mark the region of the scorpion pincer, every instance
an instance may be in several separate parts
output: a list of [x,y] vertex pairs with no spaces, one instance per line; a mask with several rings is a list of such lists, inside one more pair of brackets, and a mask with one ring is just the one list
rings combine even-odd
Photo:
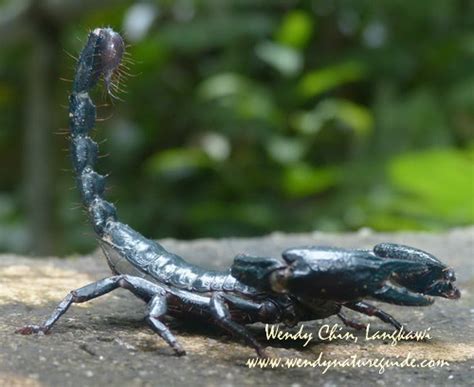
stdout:
[[388,243],[377,244],[372,250],[348,249],[319,246],[294,248],[284,251],[281,258],[237,255],[230,269],[223,271],[205,270],[168,251],[158,243],[143,236],[118,220],[115,207],[104,198],[105,177],[94,171],[98,153],[98,146],[89,135],[96,122],[96,108],[88,94],[102,77],[109,92],[112,75],[120,63],[125,48],[121,36],[109,28],[97,28],[91,32],[78,60],[72,92],[69,99],[70,107],[71,156],[78,189],[108,263],[114,275],[70,292],[42,325],[26,325],[16,331],[23,334],[47,333],[72,304],[85,302],[120,288],[125,288],[147,303],[146,322],[179,356],[186,353],[164,321],[166,315],[178,318],[200,318],[237,336],[254,348],[259,356],[265,356],[264,347],[245,329],[245,324],[259,322],[291,325],[336,315],[348,326],[361,329],[364,325],[345,317],[344,309],[349,309],[378,318],[398,329],[402,326],[396,319],[368,302],[369,299],[405,306],[426,306],[433,303],[433,297],[456,299],[461,295],[455,284],[455,273],[431,254],[411,247]]

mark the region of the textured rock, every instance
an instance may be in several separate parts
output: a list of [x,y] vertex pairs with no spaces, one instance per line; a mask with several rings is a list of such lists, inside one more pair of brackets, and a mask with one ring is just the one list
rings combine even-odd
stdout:
[[[277,255],[286,247],[314,244],[367,248],[378,242],[389,241],[412,245],[432,252],[455,269],[463,297],[458,301],[438,300],[432,307],[413,308],[384,305],[383,309],[395,316],[410,329],[420,331],[429,328],[432,339],[421,342],[401,342],[394,346],[387,340],[365,340],[365,333],[343,329],[359,339],[324,342],[316,338],[305,348],[302,341],[272,342],[269,351],[272,358],[299,358],[314,361],[321,355],[324,360],[345,360],[356,354],[357,358],[398,360],[408,356],[419,361],[423,359],[446,360],[449,366],[430,368],[388,367],[383,374],[379,374],[380,367],[332,368],[323,374],[324,367],[261,369],[249,369],[246,365],[247,358],[254,358],[254,351],[212,327],[198,326],[191,321],[185,322],[172,321],[170,325],[189,355],[177,359],[167,346],[147,328],[143,321],[144,304],[122,289],[88,303],[73,306],[57,324],[49,336],[24,336],[13,334],[14,328],[30,323],[39,323],[45,318],[68,291],[108,275],[109,271],[100,252],[81,257],[35,259],[10,255],[0,255],[0,386],[92,386],[109,384],[118,386],[179,385],[233,386],[254,385],[286,385],[290,386],[319,385],[329,386],[366,385],[471,385],[474,371],[474,267],[473,263],[474,241],[474,227],[441,234],[412,233],[376,234],[368,231],[343,235],[319,233],[292,235],[277,233],[261,238],[244,239],[200,240],[189,242],[162,240],[166,248],[202,265],[219,268],[227,267],[236,253],[246,252]],[[303,330],[316,336],[321,325],[340,323],[336,318],[306,323]],[[388,327],[376,319],[358,316],[359,320],[371,323],[371,330],[391,331]],[[262,342],[266,340],[262,324],[250,327]]]

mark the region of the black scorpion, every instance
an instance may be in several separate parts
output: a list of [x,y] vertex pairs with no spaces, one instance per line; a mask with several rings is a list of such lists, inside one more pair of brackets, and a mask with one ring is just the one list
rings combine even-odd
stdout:
[[425,306],[433,303],[433,295],[457,300],[461,293],[454,285],[455,273],[431,254],[411,247],[388,243],[379,244],[369,250],[313,246],[289,249],[282,254],[283,260],[271,257],[236,256],[232,267],[225,271],[210,271],[192,264],[118,221],[114,205],[104,199],[105,177],[94,171],[99,146],[88,136],[96,122],[96,110],[88,92],[103,78],[109,92],[113,73],[122,59],[124,44],[120,35],[109,28],[99,28],[92,31],[78,61],[70,102],[71,153],[78,188],[108,263],[114,275],[70,292],[42,325],[28,325],[16,331],[23,334],[47,333],[72,304],[85,302],[120,288],[125,288],[147,303],[146,320],[152,329],[170,345],[178,356],[186,352],[163,321],[165,315],[181,318],[198,317],[218,326],[242,339],[256,350],[259,356],[265,356],[264,349],[243,325],[251,323],[283,323],[291,327],[299,322],[322,319],[335,314],[348,326],[361,329],[363,325],[349,319],[343,314],[344,307],[377,318],[399,329],[402,325],[388,314],[365,301],[369,298],[393,304],[409,306]]

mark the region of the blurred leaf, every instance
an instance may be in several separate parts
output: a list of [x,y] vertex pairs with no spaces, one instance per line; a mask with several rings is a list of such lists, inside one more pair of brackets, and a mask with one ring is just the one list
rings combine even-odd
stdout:
[[259,58],[276,69],[285,76],[291,76],[300,72],[303,63],[303,59],[299,51],[293,48],[269,42],[261,42],[256,48],[256,53]]
[[283,189],[289,197],[302,197],[322,192],[335,185],[336,185],[340,177],[339,169],[336,167],[315,168],[307,164],[301,163],[290,166],[286,169],[282,177],[282,181]]
[[449,100],[450,104],[458,110],[465,110],[474,115],[474,77],[469,77],[471,78],[466,78],[459,82],[453,85],[452,89],[449,92]]
[[276,34],[276,40],[280,43],[297,48],[305,47],[309,41],[313,32],[314,26],[314,18],[310,16],[310,14],[301,10],[295,10],[287,13],[284,18]]
[[282,164],[294,163],[301,159],[306,149],[306,145],[301,139],[285,137],[277,136],[272,136],[266,144],[268,153],[272,159]]
[[301,133],[309,135],[314,135],[322,129],[327,118],[318,113],[315,108],[315,110],[306,112],[299,112],[294,114],[291,119],[292,125]]
[[199,139],[199,142],[202,149],[210,158],[216,161],[221,161],[226,160],[229,156],[231,152],[231,145],[228,139],[224,136],[217,132],[208,132],[202,134]]
[[365,135],[372,130],[373,124],[373,119],[370,111],[365,107],[347,100],[326,100],[320,104],[319,108],[323,115],[339,120],[345,124],[359,135]]
[[207,167],[211,164],[209,159],[205,152],[200,149],[194,148],[176,148],[162,151],[149,158],[145,164],[147,172],[152,175],[163,174],[173,177],[181,177],[192,173],[201,168]]
[[125,14],[123,24],[124,33],[130,41],[137,42],[145,37],[157,16],[159,12],[156,4],[142,2],[138,2],[130,6],[130,7]]
[[466,52],[472,55],[473,53],[474,55],[474,34],[472,34],[466,33],[460,40],[462,47]]
[[238,116],[248,119],[256,118],[272,122],[276,115],[276,110],[269,92],[253,82],[249,79],[237,74],[231,73],[222,73],[213,76],[202,82],[198,89],[198,94],[204,99],[218,99],[221,104],[233,110]]
[[373,229],[383,231],[409,230],[422,230],[426,228],[426,227],[423,223],[412,218],[411,219],[404,215],[398,215],[387,213],[377,213],[372,216],[368,219],[367,226]]
[[200,95],[204,98],[208,99],[221,98],[227,96],[245,93],[250,87],[250,81],[241,75],[233,73],[221,73],[210,77],[201,83],[198,90]]
[[0,105],[2,105],[8,103],[9,101],[13,96],[12,93],[13,95],[12,91],[7,85],[0,83]]
[[327,99],[318,104],[314,110],[295,114],[293,118],[293,123],[296,129],[302,133],[307,134],[316,134],[329,120],[335,120],[344,124],[360,136],[368,134],[373,129],[373,120],[371,112],[367,108],[347,100],[337,99]]
[[273,103],[270,98],[269,94],[264,91],[259,91],[255,90],[247,95],[242,95],[238,102],[237,110],[243,118],[257,118],[268,121],[272,121],[276,114]]
[[15,207],[15,202],[12,196],[4,193],[0,193],[0,220],[11,220],[13,217],[13,215],[17,209]]
[[212,225],[219,224],[221,228],[225,228],[228,224],[237,223],[242,225],[261,228],[266,228],[275,223],[275,213],[267,206],[265,202],[254,202],[238,201],[233,203],[225,202],[208,201],[206,202],[201,202],[196,205],[191,207],[189,214],[192,221],[196,226],[201,227],[204,225],[212,227]]
[[239,12],[241,13],[226,14],[200,15],[201,16],[185,23],[179,23],[173,20],[161,26],[159,33],[160,37],[171,49],[194,53],[207,49],[217,47],[223,47],[235,44],[240,40],[245,39],[249,39],[262,38],[267,35],[272,31],[273,23],[272,19],[264,14]]
[[307,98],[316,96],[346,83],[357,81],[365,77],[366,73],[366,70],[362,63],[353,61],[343,63],[329,66],[325,68],[311,71],[302,78],[298,86],[301,94]]
[[392,184],[407,195],[400,198],[398,206],[412,214],[430,214],[434,217],[442,217],[454,222],[466,223],[474,222],[474,161],[472,153],[460,151],[454,150],[433,150],[402,155],[392,160],[389,166],[389,174]]
[[167,48],[158,39],[150,37],[142,40],[139,44],[132,45],[130,50],[134,62],[131,67],[131,71],[156,71],[158,66],[165,62],[169,55]]

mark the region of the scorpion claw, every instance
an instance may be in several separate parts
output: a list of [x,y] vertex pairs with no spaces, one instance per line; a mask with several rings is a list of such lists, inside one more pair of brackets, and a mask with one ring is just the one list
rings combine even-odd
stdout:
[[411,306],[428,306],[434,303],[434,298],[429,296],[424,296],[424,295],[412,292],[404,288],[396,288],[387,284],[378,290],[373,293],[372,297],[377,300],[394,304],[398,305]]
[[386,259],[394,258],[408,262],[417,262],[423,266],[423,270],[417,272],[401,271],[395,270],[390,279],[393,282],[404,287],[410,291],[426,295],[446,298],[451,299],[459,299],[461,295],[460,291],[455,285],[456,277],[454,271],[441,262],[434,256],[422,250],[407,246],[390,243],[382,243],[374,246],[374,252],[376,256]]

